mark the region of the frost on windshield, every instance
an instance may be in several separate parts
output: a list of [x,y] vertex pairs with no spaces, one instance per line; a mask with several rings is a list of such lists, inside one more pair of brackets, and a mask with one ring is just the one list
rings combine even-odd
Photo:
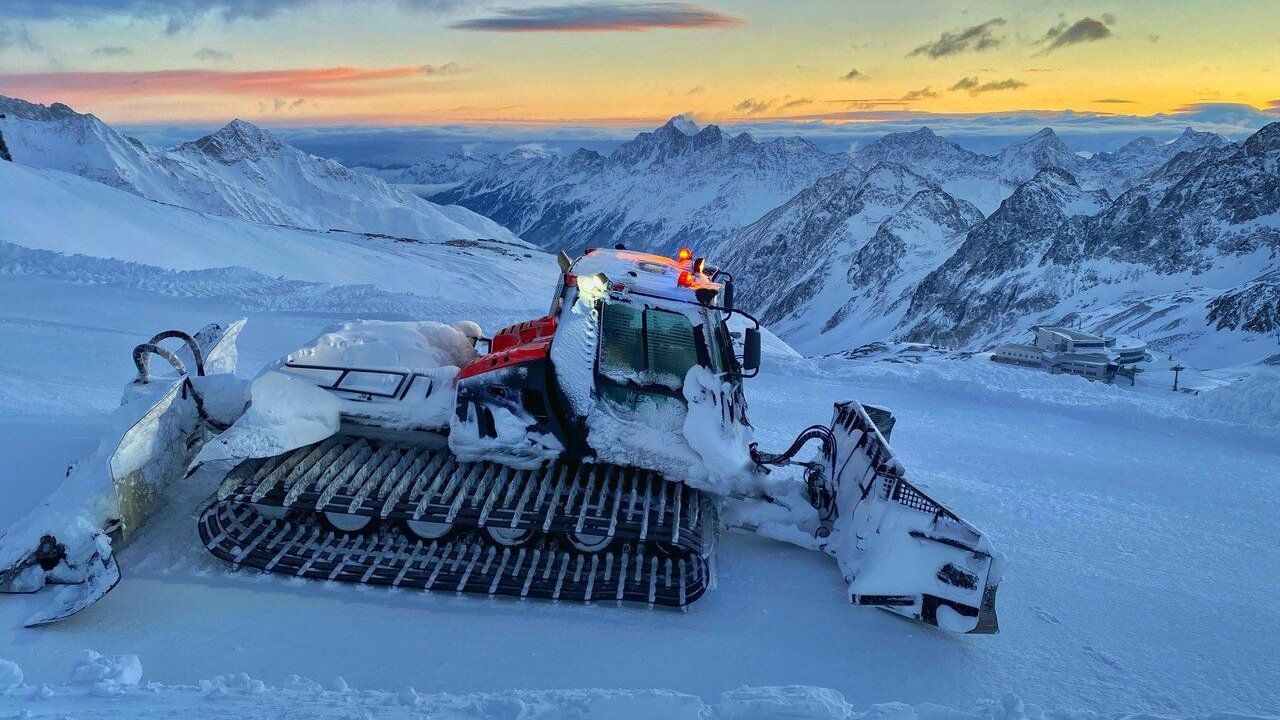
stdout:
[[[601,375],[616,384],[635,389],[649,388],[677,392],[682,389],[685,373],[698,362],[693,329],[689,320],[681,314],[652,308],[641,310],[626,303],[604,303],[602,310],[603,332],[598,365]],[[629,391],[607,392],[617,400],[625,402],[623,395],[631,395]]]

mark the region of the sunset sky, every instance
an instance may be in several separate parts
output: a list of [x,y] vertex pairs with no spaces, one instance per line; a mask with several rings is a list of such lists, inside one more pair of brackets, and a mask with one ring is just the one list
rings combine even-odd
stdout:
[[1235,103],[1270,112],[1280,106],[1280,3],[1270,0],[1127,2],[987,1],[856,2],[728,0],[697,2],[461,2],[454,0],[5,0],[0,25],[0,93],[41,102],[62,101],[117,123],[204,122],[239,116],[278,125],[495,123],[644,125],[684,111],[704,120],[856,119],[867,112],[996,113],[1020,110],[1073,111],[1150,115],[1201,103]]

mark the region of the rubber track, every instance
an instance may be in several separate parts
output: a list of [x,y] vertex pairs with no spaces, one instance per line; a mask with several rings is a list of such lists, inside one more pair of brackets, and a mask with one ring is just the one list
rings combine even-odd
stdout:
[[460,463],[448,451],[352,436],[335,436],[325,441],[271,458],[246,461],[232,471],[219,489],[219,498],[239,503],[370,516],[383,519],[428,521],[466,527],[504,527],[556,534],[578,532],[645,543],[655,541],[672,543],[694,554],[703,554],[704,524],[714,528],[715,504],[700,492],[646,470],[603,464],[552,462],[533,470],[515,470],[490,462]]
[[219,500],[203,510],[197,526],[201,540],[214,555],[233,564],[305,578],[391,586],[442,592],[470,593],[581,602],[636,602],[657,606],[684,607],[701,597],[710,584],[710,561],[695,553],[666,556],[647,544],[615,543],[611,550],[595,554],[580,553],[546,534],[523,548],[506,548],[491,542],[483,531],[459,533],[443,541],[428,542],[408,536],[392,524],[364,535],[333,532],[305,513],[300,519],[269,519],[248,506]]

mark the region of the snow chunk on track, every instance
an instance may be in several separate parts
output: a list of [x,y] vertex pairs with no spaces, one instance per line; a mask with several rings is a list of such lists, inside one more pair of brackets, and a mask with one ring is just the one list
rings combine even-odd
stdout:
[[464,321],[452,326],[430,321],[403,322],[358,320],[328,328],[311,344],[290,354],[286,360],[291,363],[384,369],[400,369],[413,370],[448,366],[463,367],[477,356],[469,335],[480,330],[475,323]]
[[341,403],[337,398],[309,382],[275,371],[267,371],[255,379],[250,386],[250,407],[226,432],[204,446],[195,461],[196,465],[217,461],[274,456],[324,439],[338,432]]

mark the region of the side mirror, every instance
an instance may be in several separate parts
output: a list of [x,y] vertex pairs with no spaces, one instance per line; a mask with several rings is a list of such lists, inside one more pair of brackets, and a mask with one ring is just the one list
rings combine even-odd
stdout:
[[753,375],[759,370],[761,359],[761,334],[758,328],[750,327],[745,329],[744,340],[744,351],[742,365],[744,374]]
[[726,310],[730,310],[734,309],[734,282],[731,279],[724,284],[722,292],[722,300],[721,304]]

